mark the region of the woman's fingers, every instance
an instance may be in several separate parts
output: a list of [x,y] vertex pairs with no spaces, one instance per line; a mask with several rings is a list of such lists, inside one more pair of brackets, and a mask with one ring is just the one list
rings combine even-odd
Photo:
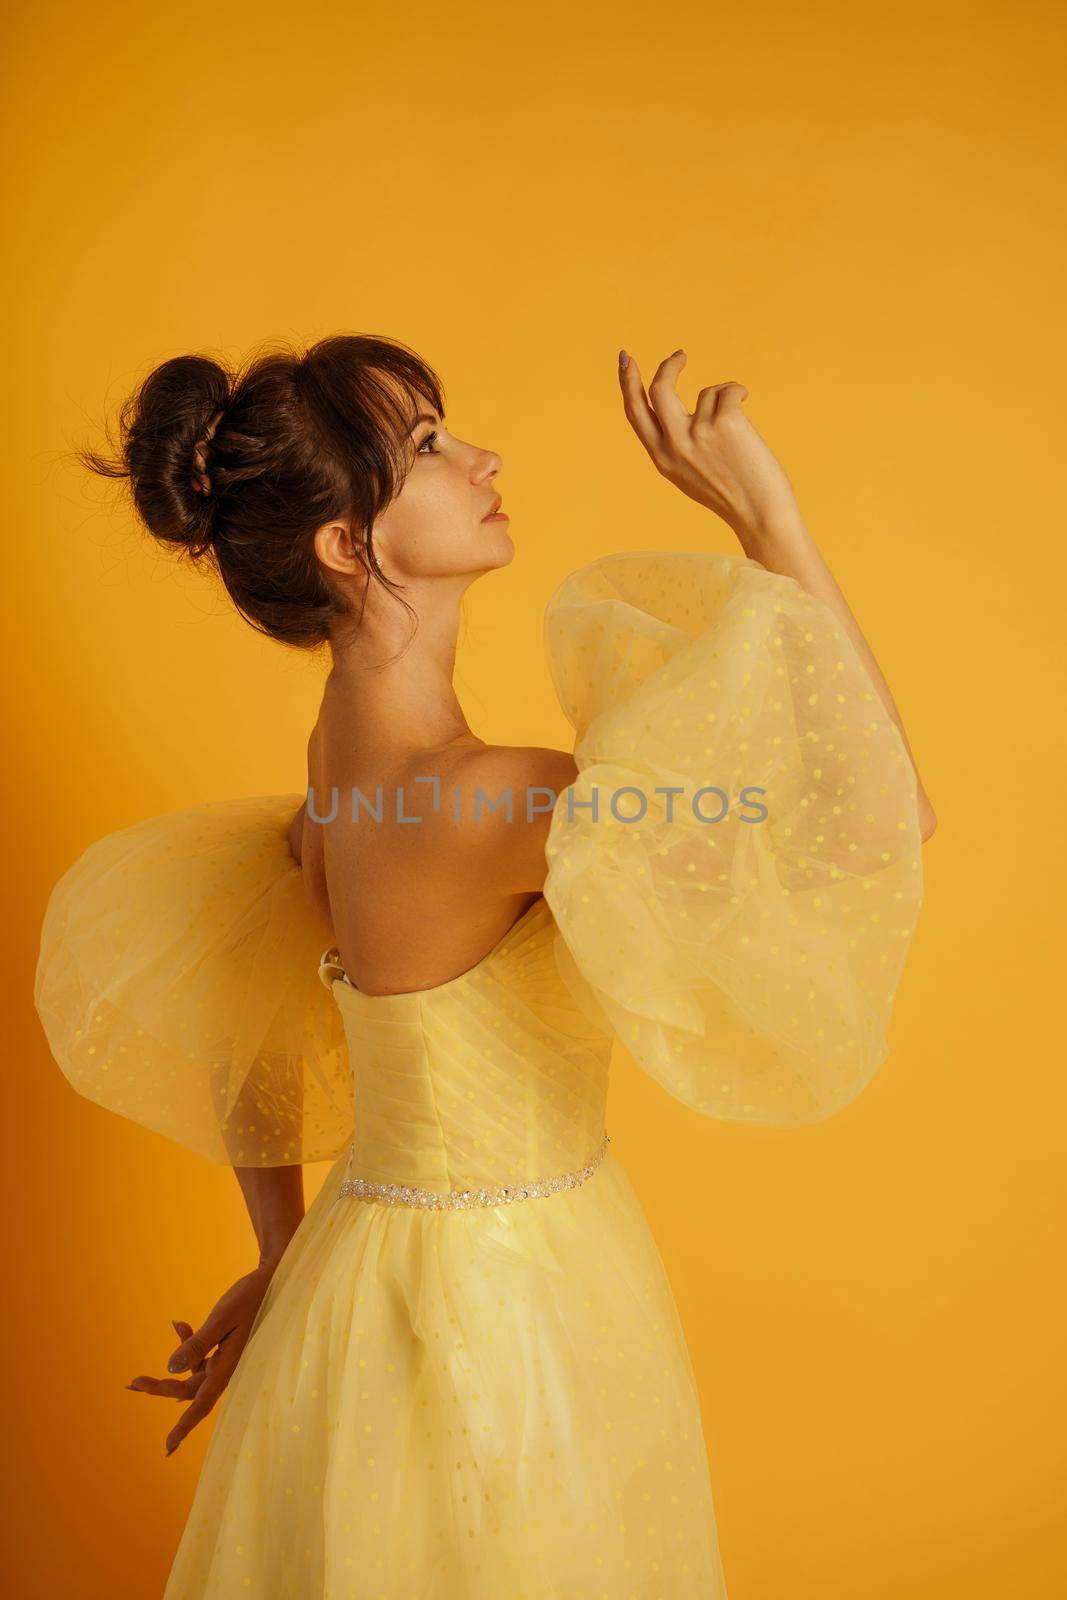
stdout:
[[[171,1319],[175,1331],[183,1342],[190,1339],[194,1331],[191,1324],[184,1320]],[[206,1356],[201,1356],[194,1366],[192,1371],[202,1371],[205,1364]]]
[[667,456],[679,446],[689,427],[690,416],[676,388],[676,380],[686,360],[685,351],[680,349],[661,361],[650,383],[647,396],[635,359],[630,355],[627,365],[619,368],[619,377],[624,399],[624,408],[628,418],[658,469],[662,471],[667,463]]
[[200,1328],[194,1331],[187,1322],[180,1325],[187,1330],[178,1347],[169,1359],[167,1365],[168,1371],[177,1372],[187,1370],[196,1371],[202,1368],[210,1353],[232,1327],[234,1319],[225,1305],[225,1296],[214,1308]]
[[648,401],[636,361],[631,354],[625,368],[620,364],[619,377],[624,403],[624,412],[645,448],[654,457],[662,442],[662,428]]
[[[723,406],[734,406],[749,398],[749,392],[744,385],[732,380],[723,384],[710,384],[697,395],[693,413],[693,422],[712,422],[723,413]],[[737,394],[732,397],[728,393],[730,389],[737,390]]]
[[[140,1376],[125,1386],[132,1390],[178,1399],[188,1399],[195,1395],[203,1379],[205,1368],[205,1359],[199,1359],[193,1366],[188,1379],[176,1378],[156,1379],[146,1375]],[[194,1334],[191,1324],[182,1320],[172,1319],[172,1325],[184,1343]]]
[[168,1378],[158,1379],[148,1375],[140,1375],[125,1386],[131,1390],[179,1400],[188,1400],[194,1397],[205,1380],[205,1370],[201,1368],[187,1378]]
[[686,360],[685,352],[681,349],[674,352],[660,363],[649,385],[649,397],[664,434],[672,438],[676,435],[680,438],[683,430],[687,431],[690,419],[689,413],[675,386],[677,378]]
[[225,1381],[212,1381],[210,1372],[192,1402],[183,1413],[179,1421],[166,1437],[165,1450],[166,1455],[173,1453],[188,1434],[211,1410],[225,1388]]
[[239,1340],[229,1345],[224,1342],[209,1360],[204,1374],[200,1377],[199,1386],[192,1401],[167,1437],[165,1444],[166,1455],[173,1453],[188,1434],[212,1409],[228,1385],[240,1353]]
[[734,379],[725,383],[717,385],[718,395],[716,407],[716,416],[720,416],[728,412],[739,410],[741,404],[748,396],[749,390],[742,384]]
[[693,423],[708,423],[729,411],[738,409],[742,401],[748,397],[748,390],[744,385],[732,380],[727,382],[710,385],[700,391],[693,415]]

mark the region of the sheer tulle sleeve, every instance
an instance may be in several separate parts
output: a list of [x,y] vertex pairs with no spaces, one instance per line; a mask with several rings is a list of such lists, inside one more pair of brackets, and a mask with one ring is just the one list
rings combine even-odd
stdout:
[[583,1009],[613,1030],[636,1061],[679,1099],[702,1113],[734,1120],[783,1126],[821,1120],[854,1099],[885,1057],[891,1008],[923,896],[923,873],[915,775],[903,743],[847,633],[831,610],[796,583],[745,557],[710,553],[637,553],[607,556],[568,576],[555,592],[545,613],[545,647],[560,702],[576,731],[577,780],[556,802],[546,849],[549,867],[544,891],[556,923],[556,954],[562,974]]
[[52,891],[44,920],[35,987],[35,1002],[53,1055],[78,1093],[223,1165],[266,1167],[336,1158],[351,1138],[353,1110],[343,1030],[336,1006],[317,976],[318,959],[333,935],[306,899],[300,871],[288,848],[288,827],[304,796],[298,794],[227,801],[154,817],[97,840],[67,871]]

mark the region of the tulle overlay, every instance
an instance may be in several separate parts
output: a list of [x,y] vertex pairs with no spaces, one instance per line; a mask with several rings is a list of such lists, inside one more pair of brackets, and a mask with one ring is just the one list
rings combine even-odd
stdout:
[[166,1591],[166,1600],[228,1600],[245,1592],[272,1600],[595,1600],[718,1600],[725,1596],[700,1408],[683,1333],[658,1252],[622,1165],[610,1150],[592,1179],[578,1189],[508,1206],[442,1214],[335,1198],[343,1163],[333,1168],[282,1262],[220,1410],[193,1506]]
[[302,793],[212,803],[147,819],[93,842],[55,887],[44,920],[34,998],[52,1050],[72,1085],[86,1097],[185,1145],[215,1163],[270,1166],[334,1159],[346,1146],[352,1134],[352,1097],[341,1020],[316,976],[318,958],[332,934],[310,905],[286,835]]
[[[516,1186],[589,1167],[605,1136],[609,1063],[616,1036],[665,1089],[705,1115],[787,1125],[826,1116],[856,1096],[885,1054],[890,1009],[923,893],[915,779],[900,739],[841,625],[797,585],[737,556],[642,553],[607,557],[568,577],[545,612],[545,647],[561,701],[575,728],[579,781],[558,799],[550,828],[545,889],[482,962],[449,982],[412,994],[365,996],[345,979],[328,930],[309,907],[285,837],[299,794],[233,801],[151,819],[93,844],[54,889],[42,935],[36,999],[54,1056],[80,1093],[215,1160],[250,1166],[329,1159],[335,1162],[276,1273],[222,1402],[164,1600],[570,1600],[725,1600],[700,1408],[685,1340],[657,1249],[613,1142],[581,1183],[509,1202],[436,1209],[434,1197]],[[419,1189],[425,1206],[376,1197],[394,1185]]]
[[915,775],[902,741],[843,627],[831,611],[794,582],[744,558],[717,554],[637,553],[605,557],[568,577],[552,597],[545,619],[545,644],[559,697],[576,730],[577,782],[561,796],[551,821],[545,891],[557,924],[560,970],[589,1013],[605,1019],[637,1061],[676,1096],[703,1114],[787,1126],[824,1118],[857,1096],[885,1057],[891,1008],[924,893]]

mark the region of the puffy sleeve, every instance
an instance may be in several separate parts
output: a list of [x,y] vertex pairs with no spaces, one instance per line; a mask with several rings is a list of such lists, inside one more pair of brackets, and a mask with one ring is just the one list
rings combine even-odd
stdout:
[[853,1100],[886,1056],[889,1017],[924,892],[916,777],[903,743],[846,631],[829,607],[794,582],[743,556],[708,553],[632,553],[603,557],[564,579],[545,612],[545,647],[559,700],[574,728],[578,779],[556,800],[546,847],[548,874],[544,891],[555,921],[556,956],[565,981],[585,1012],[612,1030],[638,1063],[676,1097],[704,1115],[780,1127],[821,1120]]
[[51,1051],[78,1093],[223,1165],[267,1167],[334,1159],[352,1138],[353,1108],[342,1023],[336,1006],[318,977],[318,958],[333,936],[305,896],[301,873],[288,848],[288,828],[304,796],[296,794],[213,803],[141,821],[92,843],[56,884],[46,909],[35,981],[35,1002]]

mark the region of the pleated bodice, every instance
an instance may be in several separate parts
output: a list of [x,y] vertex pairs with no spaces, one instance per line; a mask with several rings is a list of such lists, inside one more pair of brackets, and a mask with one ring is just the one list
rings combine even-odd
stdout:
[[369,996],[350,984],[334,950],[324,954],[318,971],[341,1011],[352,1078],[355,1132],[347,1174],[371,1183],[406,1185],[439,1193],[535,1180],[579,1168],[593,1156],[604,1132],[612,1039],[578,1007],[561,978],[555,955],[555,923],[546,901],[541,897],[530,906],[488,955],[467,972],[428,990]]

